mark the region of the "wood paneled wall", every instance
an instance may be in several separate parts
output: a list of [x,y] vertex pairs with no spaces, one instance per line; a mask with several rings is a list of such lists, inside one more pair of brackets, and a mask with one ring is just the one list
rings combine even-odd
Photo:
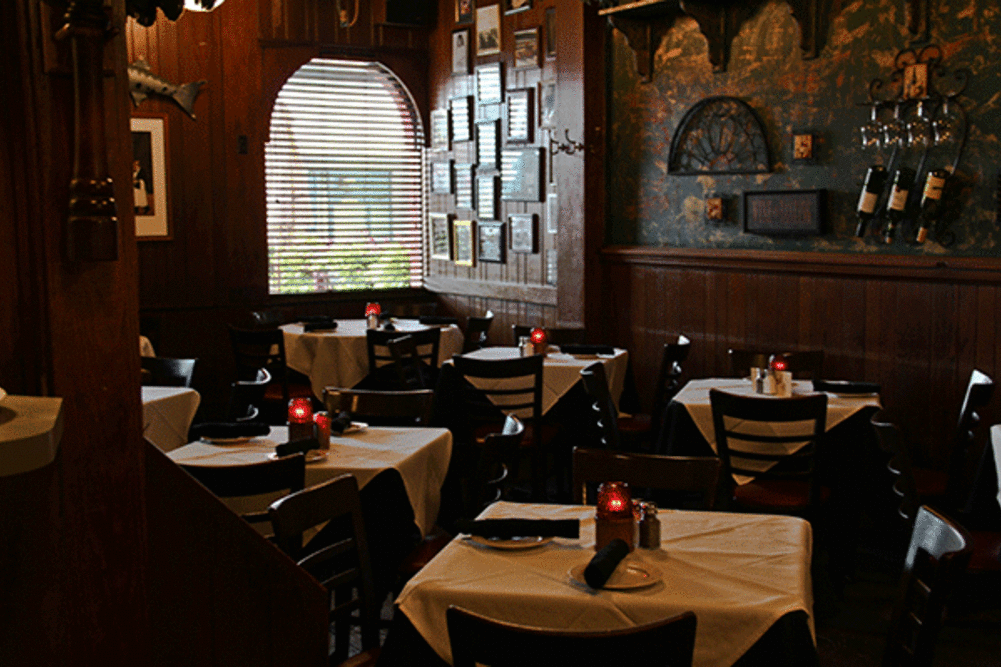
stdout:
[[[972,368],[997,378],[1001,360],[1001,333],[995,325],[1001,312],[1001,264],[992,260],[932,260],[898,257],[872,257],[781,252],[679,250],[617,246],[605,250],[604,295],[607,341],[629,348],[642,396],[650,397],[664,336],[680,332],[692,339],[692,351],[685,366],[686,378],[725,376],[729,370],[727,351],[730,347],[822,348],[825,354],[824,373],[829,378],[880,382],[883,404],[916,441],[921,459],[945,467],[958,412]],[[993,424],[1001,414],[992,405],[984,421]]]

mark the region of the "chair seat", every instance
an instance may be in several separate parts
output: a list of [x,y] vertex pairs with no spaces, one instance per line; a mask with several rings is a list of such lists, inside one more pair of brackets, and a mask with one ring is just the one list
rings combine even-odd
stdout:
[[[750,508],[772,508],[780,510],[806,509],[809,505],[809,483],[798,480],[769,480],[765,481],[753,481],[746,484],[736,486],[734,490],[734,500],[741,505]],[[825,487],[819,487],[818,492],[820,502],[825,503],[830,494],[830,490]]]
[[617,421],[619,429],[623,434],[645,434],[650,432],[652,427],[652,418],[650,414],[641,413],[628,416],[619,416]]
[[[559,433],[559,426],[549,423],[542,423],[537,429],[532,425],[526,423],[520,446],[522,448],[531,448],[536,446],[537,442],[541,442],[543,446],[553,441]],[[477,443],[481,445],[485,442],[487,435],[500,432],[503,426],[503,422],[499,422],[495,425],[487,425],[479,427],[474,431],[474,436]],[[536,430],[539,431],[537,440]]]

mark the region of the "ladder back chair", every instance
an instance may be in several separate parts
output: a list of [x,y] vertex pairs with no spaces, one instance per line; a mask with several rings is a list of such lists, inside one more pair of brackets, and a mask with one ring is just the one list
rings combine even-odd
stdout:
[[429,389],[384,391],[327,387],[324,391],[325,407],[332,417],[343,411],[350,413],[353,418],[378,426],[428,426],[432,415],[434,404],[434,391]]
[[190,387],[197,360],[196,358],[140,357],[141,367],[143,371],[143,385],[161,386]]
[[681,388],[682,366],[690,353],[691,341],[687,336],[680,334],[671,338],[663,344],[661,359],[650,412],[623,416],[618,419],[619,430],[626,441],[645,441],[655,444],[659,439],[667,406]]
[[470,352],[484,347],[487,343],[489,330],[492,324],[495,315],[489,310],[482,316],[468,316],[463,346],[463,353]]
[[[369,377],[373,379],[374,385],[365,388],[394,389],[432,388],[437,377],[441,329],[437,327],[429,327],[424,329],[402,332],[398,330],[370,329],[366,330],[366,341],[369,370]],[[389,342],[406,337],[410,338],[408,342],[397,343],[397,353],[393,352]]]

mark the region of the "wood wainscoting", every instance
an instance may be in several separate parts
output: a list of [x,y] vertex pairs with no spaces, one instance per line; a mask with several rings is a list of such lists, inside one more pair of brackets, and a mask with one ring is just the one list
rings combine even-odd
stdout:
[[[683,333],[692,339],[692,351],[685,365],[685,378],[727,375],[729,347],[824,348],[824,373],[828,378],[875,381],[882,385],[883,404],[912,436],[925,462],[944,467],[963,394],[972,369],[977,368],[997,379],[1001,354],[1001,262],[991,258],[940,258],[779,252],[691,250],[639,247],[610,247],[603,250],[603,323],[606,340],[630,349],[641,397],[650,400],[663,338],[670,333]],[[985,413],[985,424],[995,424],[997,411],[992,404]],[[977,435],[986,438],[986,427]]]

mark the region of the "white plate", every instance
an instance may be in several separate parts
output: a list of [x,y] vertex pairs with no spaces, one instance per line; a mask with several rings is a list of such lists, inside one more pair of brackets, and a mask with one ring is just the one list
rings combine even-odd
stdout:
[[515,550],[535,548],[551,542],[554,537],[542,537],[536,536],[516,537],[509,539],[488,538],[475,535],[471,535],[469,540],[481,545],[493,548],[505,550]]
[[[305,461],[307,464],[327,459],[329,451],[325,450],[310,450],[306,452]],[[279,458],[277,452],[273,452],[268,455],[269,459],[275,460]]]
[[214,438],[205,436],[201,436],[200,440],[207,443],[214,444],[241,444],[246,443],[253,439],[257,436],[249,436],[229,438]]
[[[662,576],[659,570],[648,564],[622,561],[615,570],[602,588],[613,590],[623,590],[647,587],[660,581]],[[569,572],[571,578],[587,586],[584,574],[587,563],[573,567]]]
[[[344,430],[341,435],[348,435],[365,431],[368,427],[368,424],[363,422],[356,422],[352,421]],[[331,437],[337,437],[332,432]]]

